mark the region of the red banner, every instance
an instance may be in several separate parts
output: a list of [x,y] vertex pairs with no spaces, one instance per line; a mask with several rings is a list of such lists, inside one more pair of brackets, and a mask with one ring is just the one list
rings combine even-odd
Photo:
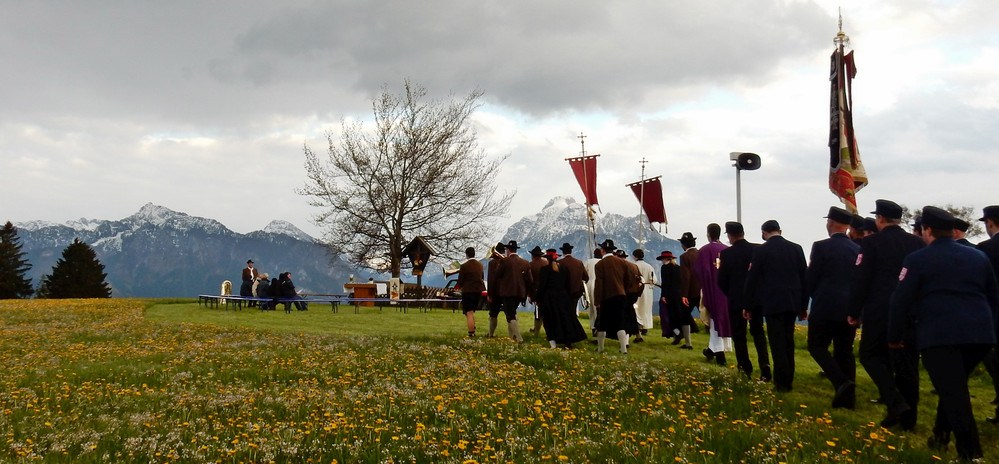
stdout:
[[830,110],[830,134],[829,138],[830,160],[829,186],[831,191],[838,196],[851,213],[858,213],[856,193],[868,183],[866,172],[862,164],[854,132],[852,117],[852,79],[857,74],[852,52],[845,55],[838,48],[831,57],[830,81],[831,85]]
[[628,185],[639,200],[650,223],[658,223],[667,224],[660,176]]
[[585,203],[588,205],[594,205],[598,204],[596,190],[596,157],[600,155],[588,156],[568,159],[577,180],[585,196]]

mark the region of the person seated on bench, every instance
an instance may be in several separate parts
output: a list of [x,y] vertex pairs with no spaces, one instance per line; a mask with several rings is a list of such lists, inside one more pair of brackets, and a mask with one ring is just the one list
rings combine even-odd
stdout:
[[[272,296],[271,286],[269,276],[267,273],[261,273],[258,278],[258,282],[256,285],[256,298],[271,298]],[[276,309],[271,306],[270,302],[260,302],[261,310]]]
[[[282,299],[297,300],[293,302],[298,311],[303,311],[307,310],[307,303],[299,300],[302,300],[297,291],[291,279],[291,272],[286,272],[282,274],[282,278],[280,290],[280,296]],[[285,310],[289,311],[290,307],[290,303],[284,302]]]

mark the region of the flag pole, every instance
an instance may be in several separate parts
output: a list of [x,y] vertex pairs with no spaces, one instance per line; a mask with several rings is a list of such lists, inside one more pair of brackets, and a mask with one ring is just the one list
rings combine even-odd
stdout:
[[[587,236],[588,240],[588,253],[592,253],[596,246],[595,217],[593,211],[592,206],[589,202],[589,197],[584,191],[584,201],[586,208],[588,232]],[[585,147],[585,139],[586,137],[582,131],[578,137],[580,140],[581,146],[580,157],[585,158],[586,154]],[[584,184],[589,186],[588,179],[588,174],[586,168],[586,163],[584,162],[582,166],[583,170]]]
[[640,202],[640,210],[638,220],[638,249],[643,249],[644,245],[644,238],[643,234],[644,230],[644,226],[642,220],[644,212],[644,199],[645,189],[644,180],[645,164],[648,162],[644,156],[640,162],[641,166],[641,175],[640,180],[641,184],[641,192],[639,200]]

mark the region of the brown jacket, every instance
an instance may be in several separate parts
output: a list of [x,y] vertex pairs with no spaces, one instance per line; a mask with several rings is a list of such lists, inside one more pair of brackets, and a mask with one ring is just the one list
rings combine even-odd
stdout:
[[694,273],[694,266],[697,260],[698,252],[697,248],[688,248],[684,253],[680,255],[681,281],[681,297],[690,300],[700,297],[701,286],[697,277]]
[[501,260],[497,270],[497,276],[498,296],[502,298],[517,298],[523,300],[527,298],[529,290],[533,288],[533,280],[529,262],[515,254],[511,254]]
[[247,282],[251,282],[258,277],[258,270],[255,268],[249,268],[247,267],[242,269],[242,281]]
[[601,303],[613,297],[622,296],[636,292],[641,288],[641,274],[636,265],[618,257],[606,254],[595,267],[595,278],[594,301]]
[[537,301],[537,289],[540,279],[540,273],[542,268],[548,266],[549,262],[545,257],[536,257],[532,256],[532,260],[529,262],[532,279],[532,284],[529,290],[529,296],[533,301]]
[[489,298],[499,298],[499,289],[500,287],[498,282],[499,272],[498,270],[503,258],[492,257],[488,263],[487,286],[487,290]]
[[475,294],[479,294],[486,289],[483,279],[483,266],[480,261],[473,259],[469,259],[460,266],[457,281],[457,287],[461,289],[462,293]]
[[574,296],[578,299],[584,292],[584,281],[590,280],[583,262],[571,255],[565,255],[562,259],[558,260],[559,265],[564,267],[568,271],[569,289],[570,297]]

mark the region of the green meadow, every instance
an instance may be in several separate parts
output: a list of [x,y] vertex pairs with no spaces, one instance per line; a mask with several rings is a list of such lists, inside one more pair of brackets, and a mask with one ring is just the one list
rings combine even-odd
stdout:
[[[0,430],[3,434],[0,462],[144,463],[157,462],[473,463],[594,462],[764,463],[833,462],[947,462],[957,458],[953,448],[936,454],[925,447],[937,403],[924,373],[918,427],[913,433],[879,428],[883,408],[868,401],[878,395],[861,367],[858,372],[857,410],[831,410],[832,388],[804,349],[805,328],[799,330],[795,390],[776,395],[769,384],[745,378],[736,371],[732,353],[727,367],[707,362],[700,352],[708,339],[703,332],[694,336],[695,351],[680,350],[655,332],[622,356],[610,342],[607,353],[597,354],[589,342],[569,349],[549,349],[542,336],[526,335],[523,345],[508,340],[503,323],[496,338],[485,339],[486,315],[477,314],[480,337],[466,338],[463,315],[447,310],[342,307],[335,314],[327,304],[302,312],[209,309],[190,300],[0,300]],[[999,429],[981,420],[993,413],[991,380],[981,367],[970,382],[987,461],[999,460]],[[521,314],[521,328],[531,327],[531,315]]]

